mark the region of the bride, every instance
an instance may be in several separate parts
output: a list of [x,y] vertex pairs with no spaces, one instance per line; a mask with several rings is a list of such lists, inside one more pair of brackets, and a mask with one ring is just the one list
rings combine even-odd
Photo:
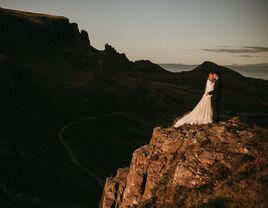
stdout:
[[185,115],[174,123],[173,126],[174,127],[176,128],[185,124],[207,124],[212,122],[213,113],[211,103],[211,95],[206,95],[206,92],[209,92],[213,90],[214,86],[214,82],[215,80],[213,72],[208,75],[208,78],[206,84],[205,93],[204,93],[202,98],[193,110],[189,113]]

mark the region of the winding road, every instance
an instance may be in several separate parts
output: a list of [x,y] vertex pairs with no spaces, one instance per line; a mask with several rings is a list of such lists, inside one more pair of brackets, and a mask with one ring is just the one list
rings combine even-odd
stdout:
[[58,133],[58,136],[60,141],[66,150],[71,162],[79,167],[87,173],[97,181],[100,187],[103,187],[104,183],[104,180],[98,176],[92,171],[83,166],[78,159],[72,150],[70,146],[68,146],[68,145],[64,139],[64,135],[67,129],[75,125],[83,122],[86,121],[95,119],[100,118],[108,117],[114,115],[125,115],[130,113],[124,112],[114,112],[112,113],[104,114],[95,116],[87,117],[76,121],[70,122],[61,127],[61,128]]

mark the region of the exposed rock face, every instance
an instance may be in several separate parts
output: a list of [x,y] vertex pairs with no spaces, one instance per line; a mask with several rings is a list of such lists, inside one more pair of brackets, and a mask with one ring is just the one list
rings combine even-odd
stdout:
[[[119,169],[115,178],[107,178],[100,207],[104,208],[115,207],[173,207],[181,206],[185,207],[202,206],[209,207],[224,205],[236,206],[240,203],[244,206],[251,202],[251,200],[259,201],[263,200],[265,189],[262,184],[255,181],[264,179],[262,174],[255,174],[250,175],[251,171],[261,167],[265,162],[265,153],[260,150],[257,144],[251,144],[255,137],[255,133],[245,128],[234,119],[216,125],[202,125],[196,126],[186,125],[177,129],[173,128],[162,129],[158,127],[154,129],[150,144],[141,147],[134,152],[130,167],[131,168]],[[230,194],[238,194],[231,199]],[[254,178],[252,181],[250,177]]]

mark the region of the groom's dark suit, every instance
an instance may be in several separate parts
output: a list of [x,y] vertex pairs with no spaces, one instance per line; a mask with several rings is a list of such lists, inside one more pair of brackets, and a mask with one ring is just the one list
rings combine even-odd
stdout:
[[211,101],[213,114],[213,122],[214,122],[218,123],[219,121],[219,114],[220,108],[219,104],[221,99],[222,87],[222,82],[221,78],[219,78],[215,81],[214,88],[212,91],[208,92],[209,95],[212,95]]

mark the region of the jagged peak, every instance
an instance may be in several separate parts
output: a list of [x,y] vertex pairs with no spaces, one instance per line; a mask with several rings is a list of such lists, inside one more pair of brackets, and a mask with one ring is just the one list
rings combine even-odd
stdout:
[[125,55],[125,53],[120,53],[110,44],[106,43],[105,46],[104,51],[110,53],[116,54]]
[[105,47],[103,52],[104,54],[106,59],[109,59],[110,61],[117,62],[123,61],[125,63],[130,63],[130,62],[127,57],[125,53],[121,53],[117,52],[115,48],[111,45],[107,43],[106,42]]
[[80,33],[81,35],[82,40],[83,38],[90,46],[90,41],[89,36],[87,31],[83,30],[82,29]]
[[104,51],[109,52],[110,52],[114,53],[119,54],[113,46],[107,43],[105,45]]

